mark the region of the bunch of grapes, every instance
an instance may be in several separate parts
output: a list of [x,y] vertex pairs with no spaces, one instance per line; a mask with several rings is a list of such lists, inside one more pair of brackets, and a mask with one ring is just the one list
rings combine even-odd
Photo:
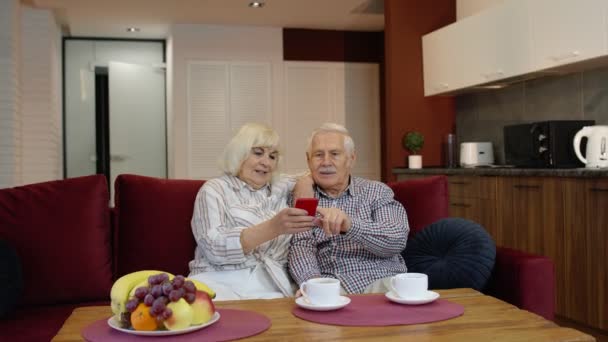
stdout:
[[157,321],[162,321],[168,319],[172,314],[172,310],[166,306],[170,302],[176,302],[183,298],[191,305],[196,299],[196,287],[193,282],[186,280],[184,276],[180,275],[175,276],[173,280],[169,280],[169,276],[164,272],[159,274],[148,277],[148,286],[143,286],[139,287],[135,290],[134,297],[129,300],[126,304],[127,311],[131,313],[136,309],[139,303],[143,302],[146,306],[150,307],[149,311],[151,316],[156,317]]

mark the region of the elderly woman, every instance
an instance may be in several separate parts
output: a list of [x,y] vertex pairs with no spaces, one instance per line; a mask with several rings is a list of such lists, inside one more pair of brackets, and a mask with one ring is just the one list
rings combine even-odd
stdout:
[[[245,124],[227,145],[221,159],[221,168],[225,175],[205,182],[197,194],[192,221],[192,230],[197,243],[194,260],[190,262],[190,277],[206,283],[217,292],[216,300],[272,298],[293,296],[294,290],[287,271],[287,255],[292,234],[310,230],[314,225],[314,217],[308,215],[305,210],[288,207],[287,201],[296,183],[296,177],[280,176],[276,173],[279,156],[278,148],[279,138],[276,132],[267,126],[256,124]],[[302,193],[312,188],[312,178],[304,177],[297,184]]]

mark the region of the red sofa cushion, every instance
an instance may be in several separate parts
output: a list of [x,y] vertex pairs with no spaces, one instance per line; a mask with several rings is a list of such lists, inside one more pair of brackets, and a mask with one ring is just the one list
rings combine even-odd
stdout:
[[390,183],[389,184],[395,195],[395,199],[403,205],[407,214],[411,237],[428,225],[448,216],[448,204],[449,202],[447,177],[441,175]]
[[107,299],[112,285],[112,267],[109,210],[108,205],[109,197],[106,180],[102,175],[91,176],[41,183],[0,190],[0,238],[9,242],[15,249],[21,262],[24,285],[21,305],[38,305],[68,303]]
[[115,212],[118,229],[115,256],[118,277],[131,272],[147,269],[154,269],[179,274],[187,275],[189,271],[188,263],[193,259],[196,244],[191,229],[191,222],[196,194],[205,181],[199,180],[181,180],[163,179],[133,175],[118,175],[115,184]]
[[74,309],[85,306],[98,305],[109,305],[109,301],[91,302],[53,306],[41,306],[29,308],[23,308],[0,320],[0,340],[5,341],[33,342],[46,341],[50,341],[58,332]]
[[[499,247],[497,250],[495,270],[493,275],[488,285],[487,292],[496,297],[519,307],[536,313],[549,320],[554,320],[555,303],[555,282],[554,265],[550,258],[542,256],[530,254],[509,248]],[[528,289],[528,291],[513,291],[514,287],[516,289]]]

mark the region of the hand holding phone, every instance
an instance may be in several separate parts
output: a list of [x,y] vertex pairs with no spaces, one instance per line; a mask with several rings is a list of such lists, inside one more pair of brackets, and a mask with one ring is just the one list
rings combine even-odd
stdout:
[[316,198],[298,198],[297,200],[296,198],[295,208],[303,209],[307,211],[309,216],[315,216],[318,203],[318,199]]

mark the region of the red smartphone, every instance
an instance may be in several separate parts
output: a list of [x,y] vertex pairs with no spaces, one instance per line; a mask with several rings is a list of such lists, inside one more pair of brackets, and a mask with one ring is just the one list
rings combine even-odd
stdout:
[[313,218],[316,214],[316,210],[318,203],[318,199],[316,198],[298,198],[297,200],[296,198],[295,208],[303,209],[307,211],[309,216],[313,216]]

